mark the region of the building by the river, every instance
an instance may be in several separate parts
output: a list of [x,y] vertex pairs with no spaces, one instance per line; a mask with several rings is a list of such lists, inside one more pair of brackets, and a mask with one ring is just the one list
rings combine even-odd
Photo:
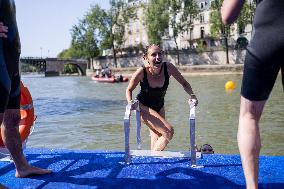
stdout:
[[[200,12],[198,13],[197,17],[193,22],[193,26],[187,31],[178,35],[177,40],[178,45],[180,49],[184,49],[195,48],[198,46],[198,42],[202,41],[203,45],[208,48],[220,46],[221,42],[221,35],[219,40],[213,39],[210,34],[210,8],[212,0],[196,0]],[[145,26],[145,20],[144,18],[145,14],[145,10],[143,7],[148,5],[149,0],[126,0],[129,6],[135,6],[137,9],[137,18],[132,20],[126,25],[125,32],[125,42],[123,48],[136,47],[140,45],[144,46],[148,45],[148,39],[147,32]],[[251,36],[251,25],[246,26],[243,30],[238,29],[236,24],[234,24],[232,31],[229,37],[229,44],[234,44],[239,37],[244,37],[249,40]],[[163,46],[164,50],[170,50],[175,48],[175,44],[173,40],[172,28],[169,28],[168,35],[163,37]],[[179,19],[178,15],[176,19]],[[105,54],[112,53],[110,52]]]

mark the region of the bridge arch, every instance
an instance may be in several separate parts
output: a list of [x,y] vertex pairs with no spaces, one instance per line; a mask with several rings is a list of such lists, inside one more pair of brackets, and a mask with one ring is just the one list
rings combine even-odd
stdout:
[[63,60],[55,58],[44,58],[46,59],[37,58],[25,57],[27,58],[22,58],[20,59],[21,63],[24,63],[38,67],[45,73],[45,76],[57,76],[63,73],[64,65],[69,64],[75,65],[78,71],[79,75],[84,76],[86,75],[87,65],[87,60],[77,59]]
[[75,67],[77,71],[77,73],[81,76],[85,75],[85,71],[80,67],[81,66],[75,63],[67,63],[63,65],[67,66],[65,65],[71,65]]

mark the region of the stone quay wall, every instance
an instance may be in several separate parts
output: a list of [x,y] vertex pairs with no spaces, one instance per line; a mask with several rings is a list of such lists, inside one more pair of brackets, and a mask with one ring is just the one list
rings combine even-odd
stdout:
[[[200,53],[194,52],[180,52],[180,66],[204,65],[226,65],[226,51],[212,51],[198,52]],[[144,64],[143,54],[139,53],[140,54],[124,55],[122,56],[118,55],[117,60],[117,68],[121,68],[138,67]],[[113,57],[109,56],[105,56],[94,59],[92,65],[94,70],[99,69],[106,66],[111,67],[115,67]],[[245,56],[245,50],[229,50],[229,64],[243,64]],[[164,53],[164,61],[170,62],[177,65],[177,54],[171,53]]]

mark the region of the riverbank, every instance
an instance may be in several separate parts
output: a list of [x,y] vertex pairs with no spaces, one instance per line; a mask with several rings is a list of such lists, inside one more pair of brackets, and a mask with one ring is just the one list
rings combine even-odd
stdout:
[[[182,74],[183,75],[219,75],[238,74],[242,74],[243,72],[243,64],[230,64],[226,65],[201,65],[181,66],[177,66],[177,67]],[[137,67],[128,67],[126,68],[112,68],[112,71],[117,74],[119,73],[126,76],[130,76],[139,68]]]

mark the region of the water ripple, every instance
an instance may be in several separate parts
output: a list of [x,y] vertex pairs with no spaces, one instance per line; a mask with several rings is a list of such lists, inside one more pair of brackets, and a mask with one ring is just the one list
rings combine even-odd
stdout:
[[125,100],[111,100],[89,99],[64,99],[48,97],[44,97],[42,98],[38,98],[34,99],[34,105],[37,110],[38,116],[45,115],[71,115],[86,112],[92,111],[93,112],[105,112],[115,107],[121,107],[125,104]]

